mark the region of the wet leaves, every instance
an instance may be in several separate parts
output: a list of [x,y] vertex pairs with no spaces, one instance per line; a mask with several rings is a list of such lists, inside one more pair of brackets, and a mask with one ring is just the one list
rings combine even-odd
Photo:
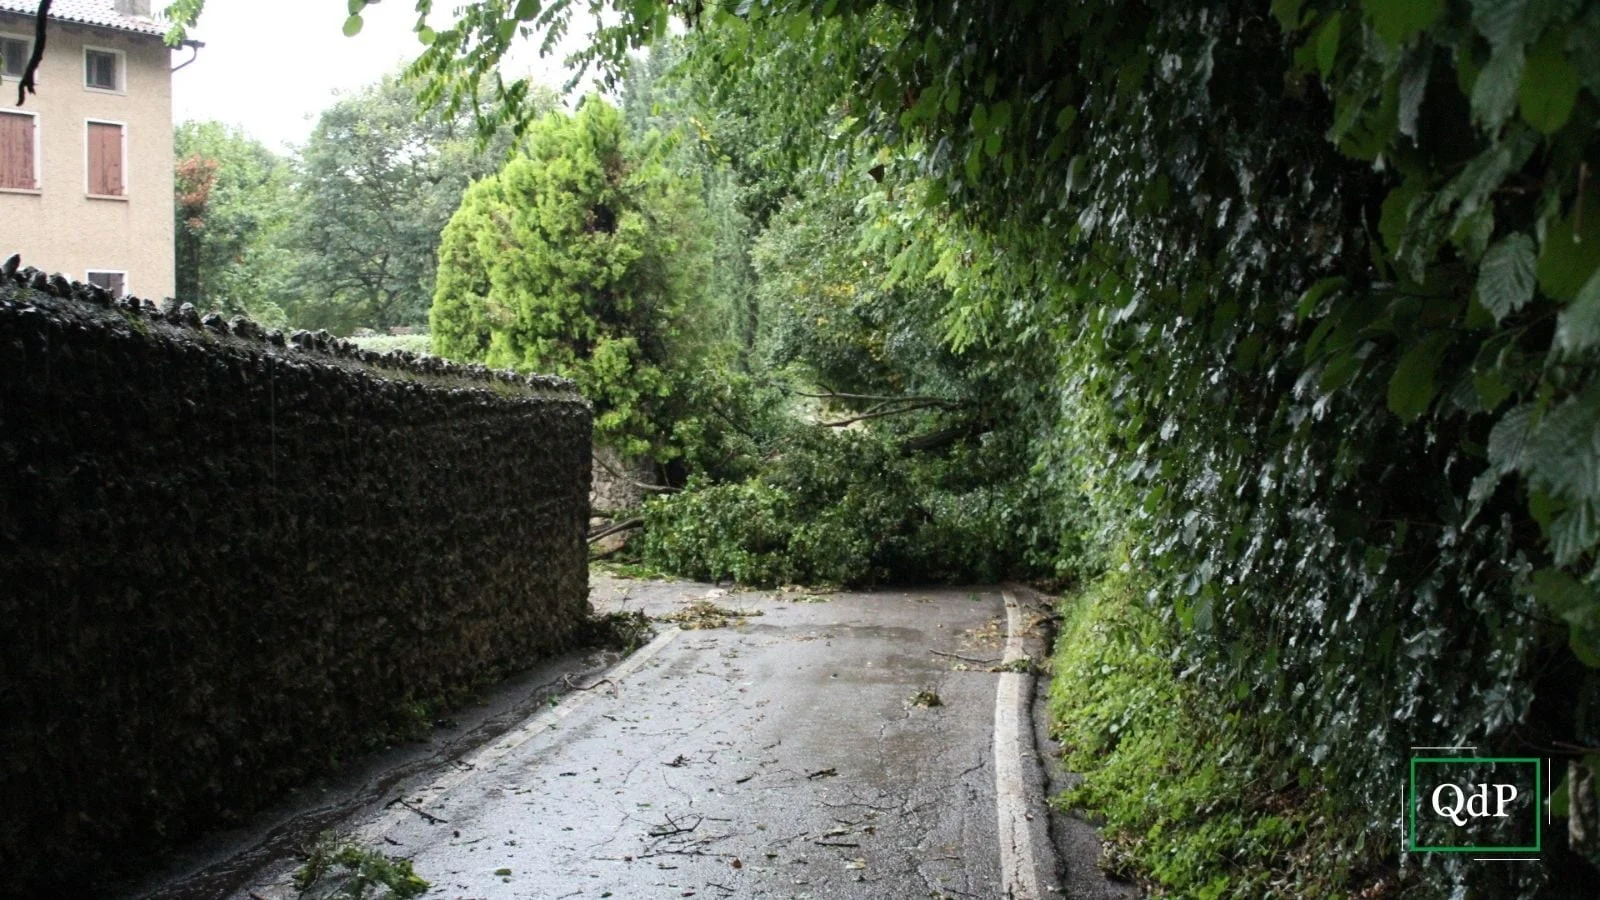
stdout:
[[657,621],[672,623],[686,630],[697,630],[722,628],[743,619],[765,615],[761,610],[737,610],[719,605],[709,599],[701,599],[690,602],[682,609],[657,618]]

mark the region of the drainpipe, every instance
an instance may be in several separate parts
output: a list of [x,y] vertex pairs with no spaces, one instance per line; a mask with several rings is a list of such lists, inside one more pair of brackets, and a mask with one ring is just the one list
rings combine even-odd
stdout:
[[198,51],[205,46],[203,42],[195,40],[185,40],[179,45],[182,47],[187,47],[192,49],[193,55],[186,61],[171,69],[171,73],[175,73],[192,64],[198,57]]

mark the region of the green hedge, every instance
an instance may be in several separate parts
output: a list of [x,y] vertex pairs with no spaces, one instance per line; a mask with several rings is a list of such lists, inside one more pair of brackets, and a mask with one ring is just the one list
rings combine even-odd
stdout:
[[1085,810],[1105,821],[1105,867],[1158,893],[1181,897],[1346,897],[1377,889],[1386,875],[1377,841],[1364,842],[1365,823],[1337,813],[1326,781],[1309,771],[1304,779],[1281,776],[1282,767],[1261,744],[1246,697],[1223,697],[1200,671],[1173,664],[1176,642],[1170,629],[1140,601],[1148,583],[1122,572],[1099,578],[1061,603],[1062,625],[1052,665],[1054,676],[1049,697],[1052,736],[1062,743],[1065,768],[1083,775],[1081,783],[1055,799],[1066,810]]

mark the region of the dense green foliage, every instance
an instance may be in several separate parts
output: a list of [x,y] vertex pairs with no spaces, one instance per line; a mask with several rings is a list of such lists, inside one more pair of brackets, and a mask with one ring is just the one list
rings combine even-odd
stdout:
[[1252,777],[1252,769],[1271,764],[1254,744],[1250,705],[1239,698],[1217,698],[1171,665],[1174,642],[1171,630],[1140,600],[1143,585],[1130,575],[1112,574],[1063,603],[1061,634],[1052,664],[1055,677],[1049,699],[1054,738],[1062,742],[1065,766],[1086,776],[1056,801],[1066,809],[1089,809],[1105,818],[1106,868],[1158,892],[1184,897],[1213,898],[1272,896],[1334,897],[1362,890],[1379,897],[1396,882],[1383,868],[1377,841],[1349,858],[1328,860],[1325,847],[1362,844],[1363,822],[1338,815],[1325,783],[1316,778],[1274,788]]
[[230,314],[245,314],[266,324],[282,325],[292,260],[284,236],[291,213],[291,172],[287,162],[260,143],[238,131],[214,122],[188,122],[177,125],[174,136],[176,164],[175,190],[176,284],[177,299],[203,309],[218,309]]
[[[324,112],[298,157],[299,189],[303,206],[297,217],[293,243],[299,261],[297,298],[290,312],[298,325],[346,333],[354,327],[382,328],[426,323],[431,302],[440,236],[470,182],[498,170],[510,146],[505,139],[480,149],[465,116],[448,117],[419,103],[415,88],[407,80],[392,75],[335,103]],[[535,93],[537,108],[550,109],[555,101],[548,91]]]
[[[389,76],[339,100],[323,113],[307,142],[282,157],[235,129],[214,122],[184,123],[176,128],[177,299],[205,310],[247,314],[265,324],[348,333],[358,329],[426,325],[440,235],[470,181],[494,172],[509,153],[509,137],[480,146],[466,114],[450,118],[420,104],[415,87],[399,76]],[[537,90],[534,100],[542,110],[554,107],[554,94]]]
[[[959,361],[959,393],[929,392],[985,411],[975,430],[1025,448],[1027,532],[1069,572],[1119,546],[1147,580],[1146,601],[1199,695],[1244,702],[1237,738],[1257,748],[1241,775],[1274,791],[1314,782],[1330,786],[1327,810],[1366,827],[1333,833],[1318,851],[1330,866],[1354,873],[1368,853],[1396,863],[1392,793],[1411,745],[1460,745],[1600,766],[1600,475],[1600,221],[1592,179],[1600,88],[1600,3],[1578,0],[1105,0],[1067,5],[1021,0],[1000,7],[957,0],[758,0],[690,6],[695,32],[684,71],[704,107],[745,113],[741,126],[713,135],[742,174],[789,170],[750,179],[751,197],[779,199],[751,220],[762,226],[789,192],[820,201],[795,170],[823,170],[863,219],[841,229],[870,263],[775,252],[767,299],[793,298],[768,334],[810,378],[838,378],[837,363],[876,386],[893,373],[863,365],[896,323],[871,304],[877,292],[910,291],[897,309]],[[427,93],[460,107],[487,88],[504,104],[481,123],[525,122],[526,84],[501,80],[494,66],[525,29],[560,32],[574,4],[479,0],[438,32],[419,21]],[[1414,887],[1452,883],[1485,894],[1532,894],[1544,879],[1592,880],[1600,846],[1567,847],[1567,831],[1555,829],[1548,867],[1471,868],[1460,856],[1409,857]],[[584,57],[620,73],[628,51],[666,33],[667,0],[616,3]],[[784,477],[721,489],[764,510]],[[806,244],[836,222],[806,219],[789,237]],[[881,401],[840,397],[832,390],[837,405],[862,414]],[[853,294],[806,290],[858,281]]]
[[554,372],[574,379],[596,406],[596,437],[631,455],[652,454],[663,460],[675,454],[664,439],[671,420],[666,407],[698,332],[693,321],[697,271],[704,266],[704,245],[696,233],[701,209],[693,186],[664,169],[646,148],[630,146],[619,110],[593,97],[573,115],[552,112],[528,133],[526,148],[498,173],[470,187],[442,237],[438,283],[430,316],[435,348],[441,355],[525,371]]
[[780,442],[782,453],[751,477],[717,484],[692,483],[686,492],[650,503],[646,509],[645,561],[665,571],[708,580],[731,578],[743,584],[869,584],[885,582],[995,581],[1017,570],[1017,543],[1010,539],[1016,487],[995,475],[1009,462],[997,448],[959,448],[945,456],[907,455],[895,440],[872,434],[799,427]]
[[741,466],[708,466],[686,492],[649,504],[643,559],[662,569],[711,579],[730,578],[746,584],[986,581],[1024,572],[1049,573],[1052,549],[1027,536],[1037,517],[1027,498],[1028,449],[1009,424],[997,380],[972,376],[930,325],[929,312],[948,298],[936,285],[887,285],[878,254],[861,246],[858,238],[871,217],[837,186],[809,184],[772,216],[750,251],[755,275],[751,299],[753,342],[747,363],[769,390],[736,408],[735,434],[757,435]]

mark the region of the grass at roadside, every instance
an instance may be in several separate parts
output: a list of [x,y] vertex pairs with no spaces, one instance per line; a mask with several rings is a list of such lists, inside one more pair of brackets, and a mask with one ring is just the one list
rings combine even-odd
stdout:
[[1049,706],[1052,732],[1063,745],[1065,768],[1085,776],[1080,786],[1055,798],[1059,805],[1103,818],[1106,853],[1101,865],[1158,895],[1203,898],[1262,897],[1358,897],[1368,900],[1396,895],[1394,880],[1377,862],[1382,849],[1350,824],[1356,818],[1339,816],[1323,786],[1292,776],[1301,766],[1247,749],[1267,745],[1247,701],[1233,702],[1231,693],[1181,677],[1168,627],[1138,601],[1144,590],[1125,574],[1112,573],[1062,603],[1063,624],[1055,653]]

